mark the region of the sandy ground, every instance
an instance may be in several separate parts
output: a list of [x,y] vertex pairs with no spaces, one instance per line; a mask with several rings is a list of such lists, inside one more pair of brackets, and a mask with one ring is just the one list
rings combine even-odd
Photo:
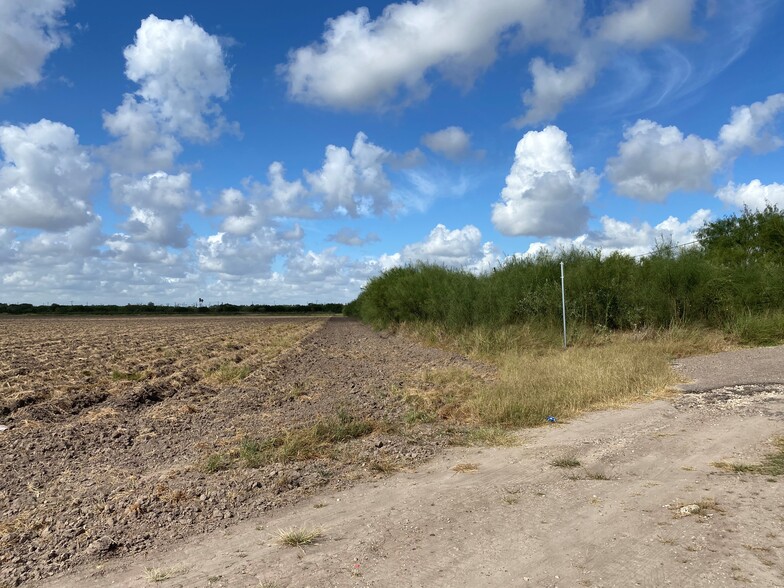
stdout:
[[[667,400],[590,414],[573,422],[520,432],[521,445],[512,448],[450,449],[419,468],[345,490],[317,495],[282,509],[151,552],[88,566],[42,586],[148,586],[147,568],[162,568],[172,575],[160,585],[169,587],[214,586],[268,587],[387,586],[784,586],[784,480],[751,474],[728,474],[710,465],[720,460],[753,462],[771,450],[771,439],[784,433],[784,386],[780,385],[784,347],[681,360],[679,367],[687,378],[696,378],[692,391]],[[285,548],[276,543],[277,530],[305,526],[324,530],[319,543],[302,548]],[[554,466],[552,461],[567,457],[577,459],[581,466],[569,469]],[[681,514],[681,506],[701,504],[701,513]],[[459,473],[452,469],[459,464],[473,464],[474,472]]]

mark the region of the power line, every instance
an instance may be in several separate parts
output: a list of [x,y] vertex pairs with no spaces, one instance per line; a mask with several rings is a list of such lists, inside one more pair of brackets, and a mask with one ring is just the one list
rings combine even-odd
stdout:
[[[666,247],[681,248],[691,245],[696,244],[703,242],[700,240],[693,241],[680,244],[670,244]],[[646,253],[634,256],[630,256],[634,259],[645,257],[657,253],[658,249],[653,250]]]

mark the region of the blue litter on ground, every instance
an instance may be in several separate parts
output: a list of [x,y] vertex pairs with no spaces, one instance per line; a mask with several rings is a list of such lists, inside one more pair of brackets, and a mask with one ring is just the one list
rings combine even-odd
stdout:
[[556,418],[553,416],[548,416],[546,420],[551,423],[553,423],[557,422]]

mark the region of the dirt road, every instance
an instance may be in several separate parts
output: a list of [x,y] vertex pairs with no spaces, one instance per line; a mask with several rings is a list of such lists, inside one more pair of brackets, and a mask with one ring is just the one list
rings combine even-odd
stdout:
[[[711,357],[681,361],[685,374],[709,374],[708,389],[696,382],[696,390],[668,400],[590,414],[573,422],[520,432],[520,447],[493,449],[447,449],[425,464],[380,480],[362,482],[347,490],[327,491],[287,507],[156,550],[83,567],[42,586],[149,586],[146,570],[154,568],[169,574],[162,586],[322,587],[495,586],[784,586],[784,479],[750,474],[729,474],[711,465],[719,461],[755,462],[772,450],[771,439],[784,434],[784,386],[768,381],[779,377],[753,371],[737,380],[731,368],[721,379]],[[303,526],[324,530],[318,544],[298,549],[277,545],[277,530]],[[732,366],[736,356],[747,369],[754,353],[740,352],[740,356],[724,355],[718,366]],[[784,349],[761,351],[773,367],[781,365]]]

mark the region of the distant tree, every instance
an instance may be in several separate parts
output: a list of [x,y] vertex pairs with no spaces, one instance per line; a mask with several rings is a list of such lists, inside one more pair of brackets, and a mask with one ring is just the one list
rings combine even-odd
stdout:
[[775,205],[768,204],[764,210],[752,210],[746,207],[741,215],[735,214],[706,224],[696,233],[708,257],[722,264],[747,264],[754,261],[768,261],[776,263],[784,263],[784,213]]

